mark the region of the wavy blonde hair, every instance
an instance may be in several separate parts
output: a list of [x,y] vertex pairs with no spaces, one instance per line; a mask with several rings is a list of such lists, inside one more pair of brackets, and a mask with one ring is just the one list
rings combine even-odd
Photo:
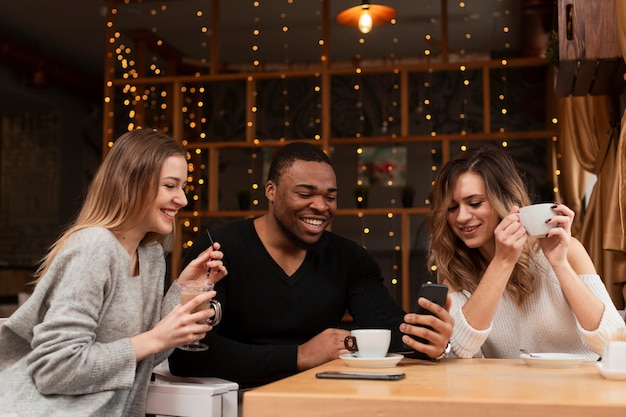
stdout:
[[[42,260],[35,274],[36,282],[43,277],[69,237],[74,233],[85,228],[97,226],[106,228],[113,232],[131,229],[139,223],[156,197],[158,190],[158,183],[162,167],[167,158],[178,155],[185,157],[186,153],[181,144],[166,134],[150,129],[137,129],[126,133],[118,138],[97,171],[87,192],[82,208],[74,221],[51,247],[48,253]],[[145,235],[141,244],[157,242],[167,247],[166,235],[150,232]]]
[[[480,176],[484,182],[488,201],[496,212],[500,220],[506,216],[514,205],[520,207],[530,204],[530,199],[520,169],[510,156],[502,148],[484,146],[472,149],[455,156],[443,167],[434,182],[429,196],[432,208],[428,218],[428,225],[431,238],[429,252],[429,262],[437,268],[437,280],[448,284],[456,291],[466,290],[471,293],[475,290],[490,261],[484,257],[478,249],[467,247],[463,241],[454,234],[447,220],[448,210],[451,204],[453,191],[459,177],[466,173],[472,173]],[[533,271],[537,271],[540,267],[533,256],[535,240],[529,238],[525,245],[508,282],[506,291],[520,304],[533,292]]]

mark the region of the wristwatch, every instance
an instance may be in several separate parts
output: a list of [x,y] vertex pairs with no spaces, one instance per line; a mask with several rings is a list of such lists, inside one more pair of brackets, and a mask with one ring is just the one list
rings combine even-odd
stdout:
[[444,350],[440,355],[434,358],[433,357],[433,361],[439,361],[446,357],[449,352],[450,352],[451,348],[450,342],[448,342],[445,349]]

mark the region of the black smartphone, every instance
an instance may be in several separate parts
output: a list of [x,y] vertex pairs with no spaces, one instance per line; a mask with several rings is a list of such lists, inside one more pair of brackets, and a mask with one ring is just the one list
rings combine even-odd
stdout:
[[421,307],[418,302],[419,298],[423,297],[443,307],[446,301],[448,291],[448,287],[444,284],[426,283],[421,286],[419,290],[418,295],[415,302],[415,307],[414,312],[418,314],[427,314],[432,315],[432,312]]
[[343,379],[350,379],[373,380],[397,380],[405,378],[405,373],[379,373],[357,372],[321,372],[316,374],[316,378]]
[[[422,284],[418,292],[418,295],[415,302],[414,312],[418,314],[423,314],[434,315],[431,311],[427,310],[420,306],[418,300],[423,297],[443,307],[445,304],[447,298],[448,288],[445,284],[429,283]],[[403,353],[405,357],[417,359],[430,359],[428,356],[421,352],[415,351],[407,346],[408,352]],[[411,335],[417,342],[428,344],[427,340]]]

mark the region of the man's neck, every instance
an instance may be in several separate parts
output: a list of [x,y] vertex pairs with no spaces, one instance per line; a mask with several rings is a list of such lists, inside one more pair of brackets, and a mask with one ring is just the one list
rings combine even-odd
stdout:
[[255,219],[254,224],[255,229],[262,243],[267,251],[274,260],[283,270],[289,276],[293,275],[298,269],[306,257],[307,250],[296,246],[288,237],[286,237],[278,225],[269,218],[268,214]]

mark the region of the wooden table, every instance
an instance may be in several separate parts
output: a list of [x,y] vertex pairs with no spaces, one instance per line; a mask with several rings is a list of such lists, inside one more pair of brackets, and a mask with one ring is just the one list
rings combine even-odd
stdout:
[[[595,417],[626,417],[626,381],[607,380],[600,375],[594,363],[587,362],[574,369],[551,369],[531,368],[519,359],[446,359],[438,363],[430,363],[404,358],[397,367],[384,369],[349,368],[339,359],[293,376],[246,392],[243,401],[243,417],[349,417],[387,416],[402,417],[410,416],[459,417],[529,417],[540,416]],[[406,372],[406,379],[395,381],[336,380],[315,378],[315,373],[322,371],[355,371],[384,372],[388,370]]]

